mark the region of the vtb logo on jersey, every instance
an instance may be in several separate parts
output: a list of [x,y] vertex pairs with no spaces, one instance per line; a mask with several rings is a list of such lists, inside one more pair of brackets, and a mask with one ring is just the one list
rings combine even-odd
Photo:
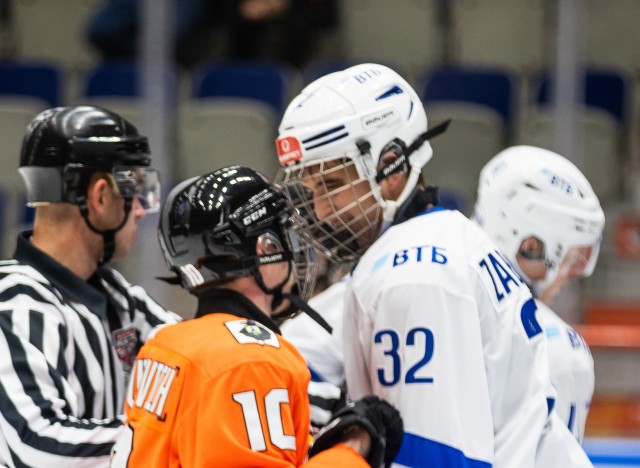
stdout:
[[290,136],[276,139],[276,147],[279,160],[281,165],[285,165],[292,162],[299,161],[302,157],[302,153],[300,143],[297,138]]

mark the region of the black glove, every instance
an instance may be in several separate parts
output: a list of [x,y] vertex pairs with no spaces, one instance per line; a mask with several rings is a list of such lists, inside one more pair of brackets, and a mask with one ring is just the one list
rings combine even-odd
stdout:
[[403,437],[403,422],[399,413],[392,405],[377,397],[372,395],[364,398],[343,408],[335,413],[329,423],[320,430],[309,452],[310,457],[343,441],[345,432],[349,428],[355,425],[360,426],[366,430],[371,438],[371,447],[366,460],[372,467],[377,468],[390,465],[400,448]]

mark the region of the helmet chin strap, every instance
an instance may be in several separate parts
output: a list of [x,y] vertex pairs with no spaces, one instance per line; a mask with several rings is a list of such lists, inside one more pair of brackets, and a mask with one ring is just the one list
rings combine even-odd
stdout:
[[[405,185],[402,191],[396,200],[384,200],[379,190],[376,194],[383,211],[383,219],[386,224],[392,222],[398,209],[408,198],[417,184],[422,170],[410,156],[426,142],[435,137],[445,132],[450,124],[451,118],[428,130],[420,135],[406,148],[404,152],[395,162],[388,166],[381,169],[375,176],[375,182],[378,184],[387,177],[394,173],[399,172],[404,164],[408,164],[411,168]],[[362,152],[364,147],[358,147]]]
[[287,319],[295,317],[302,311],[308,315],[329,333],[332,334],[332,328],[322,317],[318,312],[313,309],[297,295],[298,289],[297,284],[293,289],[291,293],[284,293],[283,289],[289,280],[292,273],[291,263],[289,262],[288,272],[284,280],[272,288],[267,288],[264,282],[259,269],[254,276],[261,290],[267,294],[273,296],[271,304],[272,310],[276,310],[282,304],[285,299],[289,301],[289,306],[284,310],[270,317],[277,322],[281,322]]
[[332,334],[332,328],[322,317],[319,313],[312,308],[296,294],[295,290],[291,293],[284,294],[284,298],[289,300],[290,306],[284,311],[273,317],[277,320],[283,320],[297,315],[300,311],[304,312],[330,334]]
[[538,281],[532,282],[532,289],[536,297],[542,296],[545,291],[550,288],[554,284],[558,277],[560,272],[553,263],[546,261],[545,263],[546,275],[544,279]]
[[111,260],[116,249],[116,244],[115,235],[127,222],[132,206],[133,200],[129,198],[124,198],[125,203],[124,208],[125,215],[123,221],[116,227],[111,229],[101,230],[94,226],[89,219],[89,214],[85,196],[77,197],[77,202],[85,222],[90,229],[103,237],[103,253],[101,258],[98,263],[101,266],[107,263]]
[[415,167],[412,167],[402,192],[396,200],[385,200],[380,196],[381,200],[380,204],[383,211],[383,221],[388,223],[392,222],[399,208],[407,199],[417,184],[421,171],[421,170]]
[[284,299],[283,289],[286,284],[289,280],[292,270],[291,266],[291,262],[287,259],[288,265],[288,272],[286,276],[282,281],[272,288],[269,288],[265,285],[264,280],[260,271],[258,267],[255,272],[254,277],[260,288],[264,293],[272,296],[271,309],[276,310],[282,303]]

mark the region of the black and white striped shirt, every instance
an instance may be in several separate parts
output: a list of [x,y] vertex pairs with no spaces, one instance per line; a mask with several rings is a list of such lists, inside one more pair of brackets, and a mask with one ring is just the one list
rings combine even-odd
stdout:
[[108,466],[111,447],[122,431],[122,414],[128,367],[133,361],[139,347],[155,325],[181,320],[178,316],[165,310],[149,297],[141,287],[132,285],[113,269],[102,266],[89,282],[84,281],[32,245],[28,240],[29,232],[19,236],[14,260],[0,262],[0,464],[14,467],[85,467]]

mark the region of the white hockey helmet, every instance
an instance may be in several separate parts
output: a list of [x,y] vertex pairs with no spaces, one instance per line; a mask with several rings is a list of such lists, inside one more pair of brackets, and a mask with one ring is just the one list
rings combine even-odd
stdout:
[[[427,117],[419,97],[406,80],[386,66],[368,63],[351,67],[345,70],[327,75],[308,85],[289,105],[282,120],[276,145],[280,164],[284,167],[276,179],[286,187],[299,182],[303,169],[316,166],[322,167],[333,160],[355,165],[359,179],[351,184],[364,180],[368,181],[379,212],[373,216],[370,211],[366,216],[391,220],[397,209],[408,197],[416,185],[422,168],[432,156],[432,148],[424,135],[427,130]],[[354,260],[364,249],[352,249],[349,244],[363,234],[351,230],[345,225],[345,232],[336,234],[341,247],[322,249],[333,260]],[[384,200],[381,194],[379,182],[385,177],[401,170],[408,173],[408,181],[397,200]],[[405,153],[405,157],[398,158],[386,166],[380,162],[381,155],[390,151],[389,147],[394,145]],[[309,204],[304,210],[313,213],[313,207]],[[369,225],[371,230],[376,230],[378,226]]]
[[535,282],[523,275],[538,293],[553,283],[558,274],[560,266],[567,253],[576,247],[589,254],[579,275],[586,278],[593,272],[598,256],[605,219],[600,203],[587,179],[572,162],[558,154],[541,148],[523,145],[508,148],[496,155],[482,170],[480,175],[477,201],[473,217],[476,222],[481,225],[512,264],[521,274],[516,257],[524,239],[535,237],[544,244],[544,259],[547,272],[545,279]]

